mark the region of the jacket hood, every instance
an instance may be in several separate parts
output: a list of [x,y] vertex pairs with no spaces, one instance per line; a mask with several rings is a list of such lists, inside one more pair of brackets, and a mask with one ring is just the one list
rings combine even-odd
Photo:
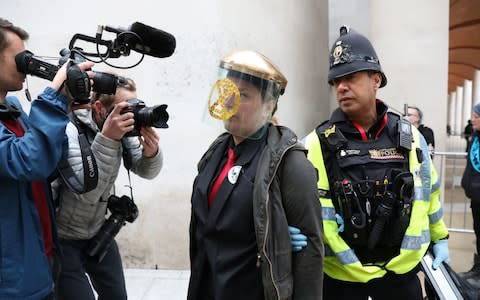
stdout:
[[73,112],[78,118],[82,123],[86,125],[95,132],[99,131],[100,129],[98,126],[95,122],[95,116],[93,116],[93,110],[91,109],[78,109]]

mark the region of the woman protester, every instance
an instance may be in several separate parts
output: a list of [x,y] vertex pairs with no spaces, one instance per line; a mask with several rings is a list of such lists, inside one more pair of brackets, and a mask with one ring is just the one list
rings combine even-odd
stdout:
[[[212,90],[209,101],[209,111],[211,116],[222,121],[226,131],[214,141],[198,163],[198,175],[194,182],[191,201],[192,207],[190,230],[190,245],[191,275],[187,299],[247,299],[251,300],[270,299],[322,299],[323,263],[322,219],[316,183],[317,179],[315,170],[306,157],[306,150],[297,143],[297,136],[287,127],[273,125],[269,120],[276,108],[278,99],[285,91],[287,80],[281,72],[268,58],[254,51],[247,50],[232,53],[221,59],[219,77]],[[297,227],[307,238],[307,245],[302,251],[293,252],[288,225]]]

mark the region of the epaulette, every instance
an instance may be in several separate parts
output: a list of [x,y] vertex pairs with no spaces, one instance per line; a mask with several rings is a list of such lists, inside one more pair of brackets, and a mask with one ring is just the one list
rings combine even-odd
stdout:
[[330,123],[328,120],[317,127],[316,131],[319,138],[321,142],[323,142],[328,146],[330,151],[336,151],[342,148],[346,145],[347,141],[343,134],[334,123]]

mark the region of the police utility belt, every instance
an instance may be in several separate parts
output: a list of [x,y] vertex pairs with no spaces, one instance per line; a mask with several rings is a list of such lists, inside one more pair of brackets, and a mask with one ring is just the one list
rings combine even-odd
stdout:
[[360,261],[365,264],[371,263],[386,262],[399,254],[402,240],[410,220],[414,182],[413,177],[408,168],[408,152],[411,147],[411,137],[401,133],[403,124],[401,119],[397,122],[396,139],[391,139],[387,134],[383,134],[374,141],[364,142],[345,138],[340,130],[330,123],[320,126],[317,130],[321,143],[324,155],[324,162],[329,179],[330,191],[320,191],[323,196],[331,198],[337,213],[341,215],[344,221],[344,231],[340,233],[343,238],[355,252]]

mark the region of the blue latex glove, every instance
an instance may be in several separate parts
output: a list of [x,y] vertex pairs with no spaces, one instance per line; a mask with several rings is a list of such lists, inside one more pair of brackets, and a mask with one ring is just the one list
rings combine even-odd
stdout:
[[438,242],[433,245],[433,253],[435,258],[432,264],[432,268],[436,270],[440,265],[443,261],[444,262],[448,264],[450,262],[450,258],[447,240],[439,240]]
[[296,252],[300,251],[307,246],[307,237],[301,233],[300,229],[297,228],[292,226],[288,226],[288,228],[290,235],[292,247],[292,252]]
[[344,221],[342,217],[338,214],[335,214],[336,221],[338,225],[337,232],[337,233],[339,232],[343,232],[344,230]]

